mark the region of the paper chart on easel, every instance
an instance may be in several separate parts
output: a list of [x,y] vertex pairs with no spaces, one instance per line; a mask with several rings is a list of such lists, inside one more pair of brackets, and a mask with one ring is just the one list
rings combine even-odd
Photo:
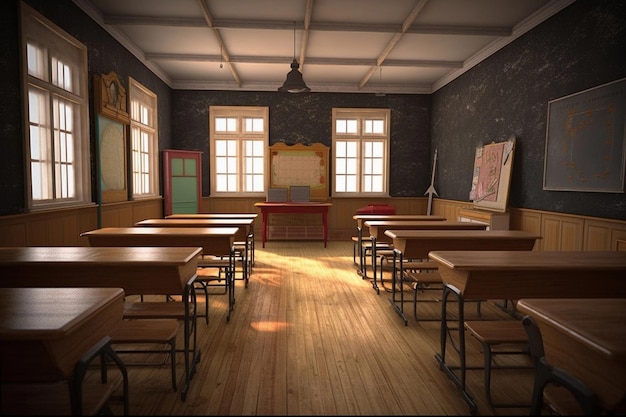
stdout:
[[474,203],[474,207],[488,209],[498,211],[506,211],[507,207],[508,196],[513,159],[513,153],[515,140],[512,138],[507,141],[498,143],[493,143],[477,148],[475,154],[474,165],[471,188],[469,197]]

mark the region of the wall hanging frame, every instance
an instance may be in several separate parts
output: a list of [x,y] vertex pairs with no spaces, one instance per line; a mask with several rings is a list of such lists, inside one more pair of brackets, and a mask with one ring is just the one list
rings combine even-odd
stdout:
[[626,78],[618,80],[548,102],[547,126],[545,152],[543,190],[624,193],[624,179],[626,163],[625,129],[626,101]]

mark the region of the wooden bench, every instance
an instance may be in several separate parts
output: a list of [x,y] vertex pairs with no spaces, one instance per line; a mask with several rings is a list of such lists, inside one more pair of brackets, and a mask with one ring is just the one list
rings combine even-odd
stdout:
[[[227,288],[226,274],[222,274],[222,268],[228,268],[228,261],[221,260],[215,259],[217,260],[207,260],[206,264],[203,264],[197,268],[197,276],[194,284],[197,284],[204,294],[205,301],[204,306],[204,315],[206,324],[209,324],[209,318],[208,307],[209,287],[216,286],[224,286],[224,292],[218,294],[226,294]],[[204,266],[206,265],[219,265],[217,266]],[[202,315],[198,315],[198,317],[202,317]],[[213,283],[218,281],[218,284]],[[223,267],[219,267],[220,264]]]
[[495,403],[492,398],[491,391],[491,373],[492,369],[533,369],[532,361],[527,365],[503,365],[493,366],[492,363],[495,355],[527,355],[530,361],[530,353],[528,343],[528,337],[524,328],[519,320],[477,320],[475,321],[465,321],[464,326],[467,331],[482,344],[484,356],[484,382],[486,399],[491,407],[496,408],[525,408],[530,407],[530,402],[510,403]]
[[[114,345],[139,345],[152,344],[169,345],[169,350],[159,349],[119,349],[114,346],[115,351],[119,354],[138,353],[163,353],[170,357],[172,386],[173,390],[177,391],[176,364],[176,339],[178,331],[178,319],[138,319],[136,320],[123,320],[114,330],[111,335],[111,343]],[[151,363],[143,363],[142,361],[141,365],[151,365]],[[156,365],[162,365],[166,360]]]

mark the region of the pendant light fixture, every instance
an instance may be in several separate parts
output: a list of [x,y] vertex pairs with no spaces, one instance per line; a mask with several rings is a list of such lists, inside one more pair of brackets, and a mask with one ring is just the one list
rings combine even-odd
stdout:
[[296,58],[296,24],[294,21],[294,58],[291,64],[291,71],[287,75],[286,79],[284,83],[277,91],[283,92],[296,93],[309,92],[310,88],[306,85],[303,79],[302,75],[299,70],[299,64]]

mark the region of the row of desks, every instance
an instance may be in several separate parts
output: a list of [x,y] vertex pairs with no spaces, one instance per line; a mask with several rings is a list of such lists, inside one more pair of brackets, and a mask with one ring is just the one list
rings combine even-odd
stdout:
[[[393,241],[393,276],[392,293],[390,301],[407,326],[408,321],[404,312],[404,291],[397,291],[397,288],[402,288],[404,283],[403,265],[405,259],[428,259],[430,251],[445,250],[463,251],[468,248],[476,249],[482,251],[488,250],[501,251],[532,251],[536,241],[542,237],[527,232],[511,230],[497,230],[493,231],[479,230],[386,230],[385,234]],[[440,267],[438,272],[442,272]]]
[[[610,410],[624,405],[626,397],[626,328],[623,324],[626,317],[626,252],[541,252],[532,250],[539,236],[519,231],[470,231],[446,220],[402,219],[396,215],[355,215],[359,237],[363,237],[363,230],[369,228],[373,251],[383,235],[387,242],[391,241],[394,254],[394,264],[405,259],[428,259],[437,264],[444,283],[441,324],[440,352],[435,355],[436,361],[460,390],[472,413],[476,411],[476,405],[466,386],[466,376],[464,318],[464,299],[518,299],[517,312],[534,316],[542,331],[547,359],[554,365],[566,370],[589,385],[599,396],[605,409]],[[401,282],[403,273],[395,274],[390,302],[407,323],[402,307],[404,299],[401,291],[397,300],[396,279]],[[458,322],[450,327],[448,323],[447,302],[450,297],[455,297],[459,304]],[[459,340],[455,345],[451,332],[457,328]],[[457,360],[450,360],[450,347],[459,355]],[[450,363],[461,363],[457,367]]]
[[[626,384],[623,377],[614,379],[616,370],[626,376],[626,363],[623,356],[626,350],[623,321],[626,317],[623,302],[609,309],[610,315],[598,314],[604,301],[582,302],[581,298],[626,298],[626,253],[614,251],[601,252],[581,251],[480,251],[479,250],[435,250],[430,252],[429,258],[438,264],[444,283],[442,300],[441,347],[436,359],[440,366],[456,384],[473,413],[477,408],[466,386],[465,338],[464,325],[464,299],[518,299],[532,298],[551,299],[546,303],[518,301],[518,310],[534,315],[540,307],[544,309],[544,318],[548,320],[558,317],[557,310],[549,310],[559,302],[553,299],[576,298],[568,305],[578,305],[574,311],[589,319],[581,319],[578,324],[596,320],[597,329],[593,330],[593,326],[585,326],[581,336],[588,339],[588,345],[603,345],[609,349],[608,357],[614,356],[609,362],[595,361],[584,366],[591,370],[587,373],[579,374],[573,369],[584,381],[590,381],[589,375],[594,373],[607,384],[616,384],[612,392],[617,391],[620,397],[626,396]],[[571,361],[556,361],[569,371],[574,363],[579,364],[593,358],[576,346],[565,341],[563,337],[572,333],[562,324],[560,336],[549,336],[553,343],[546,343],[546,356],[549,361],[558,356],[555,352],[568,351]],[[447,320],[447,303],[450,296],[458,300],[458,323],[454,326],[459,334],[458,352],[460,365],[456,373],[447,356],[448,341],[454,349]],[[541,325],[542,332],[548,327]],[[605,405],[611,407],[613,402]]]
[[[180,395],[184,399],[200,355],[195,339],[196,305],[190,305],[190,300],[195,300],[193,286],[202,254],[231,254],[235,239],[241,236],[246,244],[246,257],[254,228],[253,223],[256,214],[219,214],[224,221],[216,221],[220,227],[203,227],[197,224],[184,228],[180,220],[166,220],[175,222],[164,227],[106,228],[82,233],[90,241],[91,247],[24,247],[0,248],[0,286],[11,290],[4,295],[24,304],[23,309],[14,311],[19,313],[31,306],[30,300],[17,294],[18,289],[26,287],[51,294],[63,287],[66,293],[85,287],[95,288],[102,287],[117,289],[123,296],[137,294],[162,294],[181,295],[185,305],[185,383]],[[18,327],[6,327],[12,332],[4,334],[2,346],[8,346],[6,337],[17,338],[20,329],[33,338],[48,338],[41,328],[36,332],[28,332],[28,315],[24,315],[25,319],[12,322]],[[55,364],[61,361],[66,364],[71,362],[75,355],[63,354],[63,349],[47,349],[54,358],[47,358],[62,375],[68,372]],[[84,322],[87,328],[98,328],[93,333],[95,338],[103,332],[110,333],[110,328],[81,316],[73,318],[73,323]],[[67,306],[48,302],[46,306],[50,317],[65,318]],[[12,362],[7,353],[16,351],[3,349],[0,361],[4,364]],[[65,343],[72,343],[64,329],[56,334]],[[234,302],[234,284],[229,299],[229,316]],[[237,227],[227,227],[229,222],[237,222]],[[123,304],[119,302],[120,316],[121,321]],[[242,228],[246,235],[237,235]],[[77,350],[85,346],[76,343]]]
[[[375,290],[379,293],[379,288],[377,282],[377,266],[376,261],[378,258],[378,246],[381,244],[387,245],[391,243],[394,248],[393,238],[384,233],[388,230],[398,231],[413,230],[425,231],[446,230],[486,230],[487,225],[478,223],[451,221],[433,220],[366,220],[363,225],[369,229],[369,233],[371,241],[371,261],[373,278],[372,283]],[[427,253],[426,255],[416,259],[427,259]],[[405,259],[410,259],[410,257],[405,257]],[[382,270],[381,272],[381,280],[382,278]]]
[[[122,289],[124,295],[145,294],[164,294],[181,295],[184,303],[185,317],[184,357],[185,361],[185,383],[181,391],[181,397],[185,399],[190,382],[200,357],[200,351],[196,344],[196,306],[190,304],[190,300],[194,300],[193,289],[198,262],[202,253],[201,247],[115,247],[0,247],[0,287],[9,288],[45,288],[44,292],[59,287],[101,287]],[[53,302],[48,304],[48,314],[53,317],[63,312],[66,306]],[[27,298],[19,300],[28,308],[30,302]],[[98,326],[95,321],[90,327],[94,332]],[[0,360],[3,364],[11,358],[1,357]],[[122,309],[123,303],[118,306]]]

